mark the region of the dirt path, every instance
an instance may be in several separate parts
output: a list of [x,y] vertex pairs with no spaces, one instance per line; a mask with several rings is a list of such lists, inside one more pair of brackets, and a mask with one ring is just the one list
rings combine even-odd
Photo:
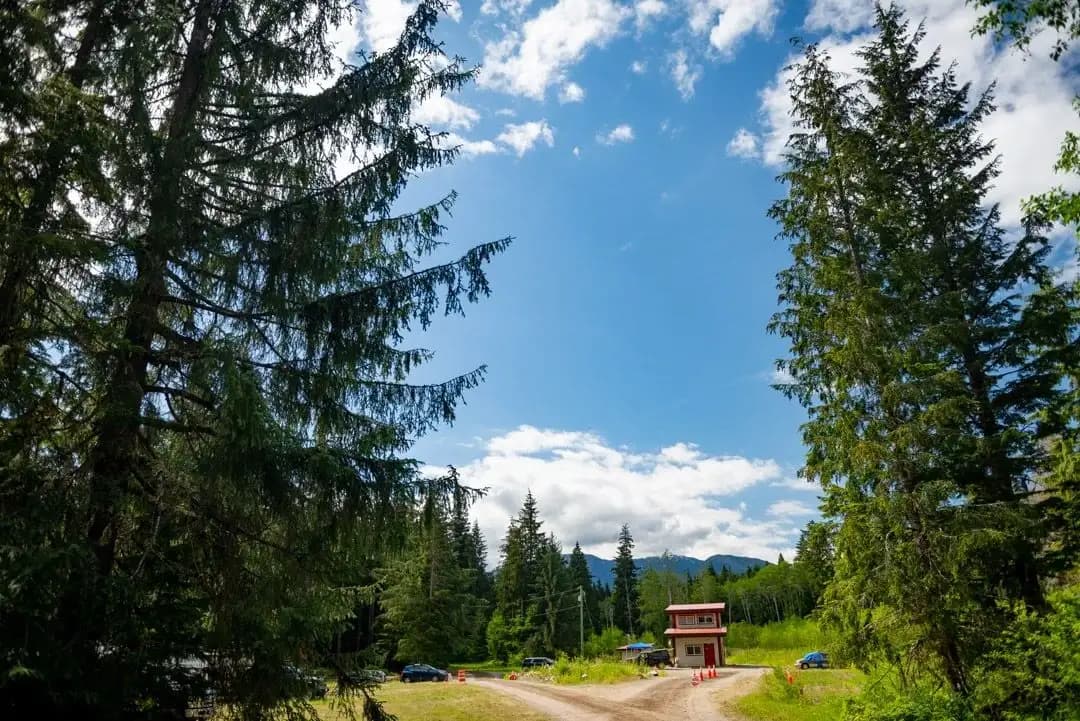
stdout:
[[477,679],[470,682],[511,696],[558,721],[680,721],[684,719],[696,721],[738,721],[721,713],[718,697],[730,697],[747,693],[765,670],[756,668],[726,668],[718,671],[718,678],[705,681],[695,688],[691,685],[689,671],[670,671],[666,677],[609,685],[560,686],[523,681]]

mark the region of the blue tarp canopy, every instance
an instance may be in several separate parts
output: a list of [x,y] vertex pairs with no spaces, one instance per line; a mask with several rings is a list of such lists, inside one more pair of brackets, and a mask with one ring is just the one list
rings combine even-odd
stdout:
[[628,644],[625,648],[628,650],[646,650],[652,648],[653,644],[649,643],[639,642]]

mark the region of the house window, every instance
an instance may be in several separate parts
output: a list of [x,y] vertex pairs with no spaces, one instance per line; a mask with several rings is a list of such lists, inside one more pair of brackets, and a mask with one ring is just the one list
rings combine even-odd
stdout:
[[685,646],[687,656],[699,656],[703,655],[703,648],[701,644],[689,644]]
[[697,625],[713,625],[713,617],[710,615],[698,615],[697,618]]
[[692,626],[696,625],[696,617],[689,615],[683,615],[679,617],[679,626]]

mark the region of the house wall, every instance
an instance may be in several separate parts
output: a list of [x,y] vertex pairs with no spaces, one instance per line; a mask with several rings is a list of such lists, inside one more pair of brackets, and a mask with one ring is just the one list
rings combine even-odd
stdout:
[[[675,654],[679,667],[701,667],[705,665],[704,648],[705,644],[712,644],[715,648],[716,665],[724,665],[724,655],[721,638],[714,636],[703,636],[699,637],[691,636],[689,637],[678,637],[674,639]],[[690,654],[688,647],[699,647],[700,652],[696,654]]]
[[715,628],[719,627],[718,619],[716,614],[712,612],[700,612],[702,613],[682,614],[673,614],[676,628]]

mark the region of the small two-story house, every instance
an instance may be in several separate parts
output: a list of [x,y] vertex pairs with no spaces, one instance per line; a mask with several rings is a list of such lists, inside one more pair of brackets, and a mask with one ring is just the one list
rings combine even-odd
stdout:
[[696,667],[721,666],[725,664],[725,637],[728,630],[722,624],[722,613],[725,608],[725,603],[707,603],[703,604],[676,604],[668,606],[665,610],[670,619],[670,627],[665,631],[665,635],[673,645],[677,662],[680,667]]

